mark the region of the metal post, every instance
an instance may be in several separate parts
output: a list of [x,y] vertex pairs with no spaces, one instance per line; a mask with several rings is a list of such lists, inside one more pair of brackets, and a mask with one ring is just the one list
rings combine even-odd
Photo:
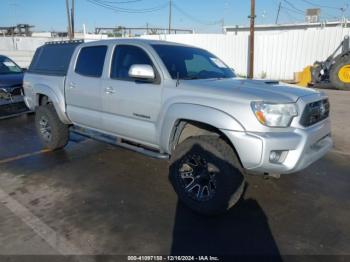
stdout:
[[169,24],[168,33],[171,34],[172,22],[172,0],[169,0]]
[[71,41],[72,39],[72,35],[71,31],[72,33],[71,24],[71,20],[69,6],[69,0],[66,0],[66,7],[68,22],[68,36]]
[[256,19],[255,12],[255,0],[251,0],[251,14],[249,18],[250,18],[250,32],[249,51],[249,69],[248,78],[252,79],[253,77],[254,79],[254,42],[255,24],[255,17]]
[[71,36],[73,40],[75,37],[75,0],[72,0],[71,15]]

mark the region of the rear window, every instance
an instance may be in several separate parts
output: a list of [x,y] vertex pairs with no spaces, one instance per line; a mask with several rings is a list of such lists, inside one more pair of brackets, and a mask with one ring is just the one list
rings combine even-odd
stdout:
[[85,47],[81,49],[77,62],[75,70],[75,72],[81,75],[91,77],[100,77],[102,76],[103,68],[107,50],[107,46],[94,46],[92,47]]
[[66,43],[62,44],[47,44],[37,49],[30,66],[28,72],[33,73],[62,76],[66,75],[68,70],[71,58],[76,48],[80,43]]

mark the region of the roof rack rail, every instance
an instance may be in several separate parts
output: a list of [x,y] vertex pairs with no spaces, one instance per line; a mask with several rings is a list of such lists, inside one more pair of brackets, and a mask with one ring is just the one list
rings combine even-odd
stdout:
[[60,44],[74,44],[74,43],[78,44],[86,42],[83,40],[67,40],[65,41],[53,41],[44,43],[47,45]]

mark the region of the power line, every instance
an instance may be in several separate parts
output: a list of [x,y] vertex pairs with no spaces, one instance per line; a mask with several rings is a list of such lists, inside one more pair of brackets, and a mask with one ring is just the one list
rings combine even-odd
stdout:
[[283,7],[282,8],[282,9],[289,19],[289,21],[294,22],[298,21],[299,20],[301,19],[298,19],[289,12],[291,11],[287,11],[289,10]]
[[302,15],[300,16],[305,16],[305,13],[300,11],[298,11],[294,9],[289,8],[282,5],[281,7],[283,10],[291,12],[295,14]]
[[323,8],[332,9],[340,10],[343,8],[337,7],[324,5],[316,4],[308,0],[300,0],[303,2],[308,4],[312,6]]
[[208,26],[213,25],[217,25],[222,23],[222,20],[218,21],[208,22],[197,18],[191,15],[179,7],[177,4],[173,3],[172,2],[173,7],[179,12],[183,14],[184,16],[193,21],[199,24],[205,25]]
[[[106,4],[104,0],[93,0],[91,1],[99,3],[101,4],[108,8],[110,8],[118,10],[122,12],[122,11],[133,12],[151,12],[155,10],[159,10],[164,8],[168,5],[166,4],[164,4],[156,6],[149,8],[138,9],[124,8],[120,7],[110,4]],[[125,0],[124,3],[127,3]],[[136,0],[131,0],[134,1]]]
[[105,3],[108,4],[126,4],[140,2],[144,0],[134,0],[118,1],[106,1],[102,0],[104,1],[100,1]]
[[[85,0],[92,4],[108,9],[112,11],[118,12],[129,13],[148,13],[158,11],[163,9],[167,7],[168,3],[164,4],[150,8],[138,9],[122,8],[111,4],[107,4],[105,1],[101,0]],[[132,0],[135,1],[137,0]]]
[[[324,5],[317,4],[311,1],[307,0],[299,0],[313,7],[317,7],[321,9],[327,9],[336,10],[342,12],[343,16],[348,6],[347,4],[345,9],[345,7],[339,7]],[[331,18],[335,19],[339,18],[337,17],[325,12],[322,10],[322,12],[327,16],[324,18]]]
[[278,23],[279,18],[282,5],[282,2],[279,3],[279,4],[277,13],[276,18],[275,24],[279,24]]
[[295,4],[293,4],[287,0],[282,0],[286,3],[293,9],[304,14],[305,12],[305,11],[298,8],[293,5]]

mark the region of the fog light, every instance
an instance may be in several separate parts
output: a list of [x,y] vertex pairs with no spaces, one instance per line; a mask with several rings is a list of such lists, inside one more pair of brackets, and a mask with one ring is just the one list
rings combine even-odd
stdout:
[[284,151],[278,150],[276,151],[271,151],[269,160],[270,160],[271,163],[279,163],[277,164],[283,163],[288,153],[288,151]]

